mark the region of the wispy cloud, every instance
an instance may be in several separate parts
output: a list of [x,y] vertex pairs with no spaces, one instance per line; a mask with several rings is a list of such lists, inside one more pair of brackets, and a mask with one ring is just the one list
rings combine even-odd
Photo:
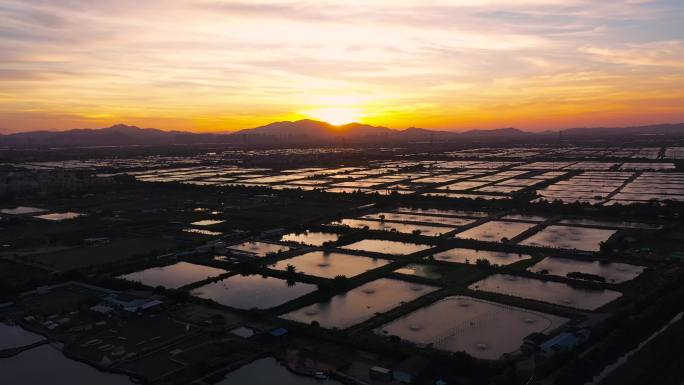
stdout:
[[6,0],[0,3],[0,127],[19,129],[103,125],[122,120],[170,128],[203,130],[234,129],[274,120],[299,117],[308,110],[333,107],[338,100],[354,100],[368,122],[396,126],[419,125],[450,128],[519,124],[524,127],[551,127],[603,113],[608,118],[637,107],[657,121],[662,109],[642,98],[645,90],[669,110],[667,116],[684,116],[684,109],[668,101],[681,97],[684,81],[675,75],[682,69],[684,32],[675,26],[684,16],[684,6],[670,0],[630,0],[599,2],[587,0],[377,0],[373,1],[347,0],[290,1],[138,0]]
[[609,63],[621,64],[639,67],[639,66],[666,67],[684,69],[684,40],[671,40],[673,41],[654,42],[635,44],[629,44],[615,48],[590,46],[582,47],[580,51],[593,56],[598,60]]

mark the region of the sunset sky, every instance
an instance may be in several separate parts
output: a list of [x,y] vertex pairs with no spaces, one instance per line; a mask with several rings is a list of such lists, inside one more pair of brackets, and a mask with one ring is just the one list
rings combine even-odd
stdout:
[[444,129],[515,127],[531,130],[583,126],[630,125],[684,121],[684,0],[335,0],[295,1],[133,0],[0,0],[0,132],[106,126],[119,122],[147,127],[197,131],[229,131],[278,121],[311,118],[340,123],[355,121],[398,128],[413,126]]

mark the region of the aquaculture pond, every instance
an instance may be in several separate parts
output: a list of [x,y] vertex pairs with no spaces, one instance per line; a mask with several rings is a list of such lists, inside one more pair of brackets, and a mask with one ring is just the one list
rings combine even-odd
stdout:
[[119,276],[118,278],[138,282],[150,287],[162,286],[170,289],[174,289],[196,282],[227,273],[227,271],[222,269],[201,265],[185,262],[179,262],[174,264],[160,267],[149,268],[144,270]]
[[538,279],[501,274],[494,274],[469,286],[469,289],[497,293],[545,302],[570,307],[587,310],[594,310],[611,302],[620,297],[622,293],[611,290],[605,290],[581,288],[558,282],[546,281]]
[[545,222],[548,218],[546,217],[534,215],[520,214],[510,214],[503,216],[502,219],[507,220],[525,221],[528,222],[540,223]]
[[600,226],[617,228],[640,229],[658,229],[663,227],[659,224],[636,222],[622,221],[613,221],[590,219],[566,219],[559,222],[560,224],[569,225],[594,226]]
[[433,254],[434,259],[439,261],[450,262],[475,264],[478,259],[484,259],[493,265],[508,265],[520,261],[533,258],[530,255],[524,254],[495,251],[481,250],[462,248],[455,248]]
[[210,226],[226,222],[224,220],[204,219],[206,220],[195,221],[197,222],[192,222],[191,225],[196,226]]
[[490,221],[457,234],[456,237],[463,239],[471,239],[490,242],[501,242],[504,238],[509,240],[513,238],[536,225],[533,223],[529,223],[506,221]]
[[193,290],[190,295],[212,300],[223,305],[241,309],[250,309],[254,308],[263,309],[274,307],[314,291],[318,288],[315,285],[259,275],[235,275],[219,281],[210,283]]
[[576,272],[603,277],[607,283],[619,283],[631,280],[637,277],[645,270],[645,267],[636,265],[598,260],[581,260],[568,258],[554,257],[548,257],[527,269],[536,273],[548,274],[565,277],[570,273]]
[[22,347],[30,345],[45,339],[45,337],[35,333],[28,331],[17,325],[10,325],[0,322],[0,350]]
[[522,245],[566,249],[574,249],[586,251],[596,252],[600,250],[600,244],[610,238],[616,231],[606,229],[582,227],[577,227],[557,225],[551,225],[519,243]]
[[417,276],[429,279],[439,279],[442,277],[442,273],[440,271],[440,267],[438,266],[423,264],[413,263],[415,264],[409,264],[394,271],[398,273]]
[[212,230],[203,229],[187,228],[189,229],[184,229],[181,231],[194,234],[198,234],[208,236],[221,236],[222,234],[221,232],[211,231]]
[[322,327],[344,329],[369,319],[376,314],[388,311],[398,306],[404,302],[408,302],[434,291],[437,287],[421,284],[412,283],[393,279],[381,278],[353,289],[343,294],[336,295],[328,301],[314,304],[283,315],[283,318],[309,324],[316,320]]
[[21,215],[38,213],[47,211],[47,210],[40,208],[20,206],[13,208],[0,209],[0,214],[13,215]]
[[248,253],[256,256],[263,257],[269,254],[276,254],[280,252],[285,252],[290,250],[290,247],[271,243],[255,241],[248,241],[235,245],[229,246],[229,249],[240,252]]
[[321,246],[327,242],[336,242],[339,238],[339,234],[335,233],[327,232],[316,232],[308,231],[301,233],[292,233],[286,234],[281,237],[281,241],[294,242],[315,246]]
[[405,223],[357,219],[343,219],[342,221],[332,223],[343,226],[347,226],[353,228],[368,228],[369,230],[380,231],[395,231],[400,233],[409,234],[417,232],[422,235],[431,236],[438,236],[454,230],[454,227],[449,227],[433,225],[424,225]]
[[81,385],[131,385],[132,383],[127,376],[100,371],[86,364],[66,358],[60,350],[50,345],[41,345],[11,357],[0,359],[0,382],[8,384],[53,385],[58,384]]
[[429,249],[431,246],[423,244],[418,244],[405,242],[374,239],[366,239],[347,245],[341,246],[340,248],[345,249],[378,253],[398,255],[406,255]]
[[426,209],[406,207],[401,207],[394,211],[415,214],[434,215],[455,216],[460,217],[481,218],[489,216],[490,214],[486,212],[480,211],[448,210],[436,209]]
[[501,355],[515,351],[520,347],[524,338],[532,333],[538,332],[547,334],[567,322],[566,318],[474,298],[465,296],[454,296],[445,298],[382,326],[375,331],[381,335],[394,335],[411,342],[421,345],[432,344],[435,348],[454,352],[463,351],[475,357],[485,359],[499,359]]
[[390,261],[384,259],[367,257],[340,253],[321,251],[315,251],[277,262],[270,267],[279,270],[286,270],[288,265],[294,266],[296,272],[327,278],[333,278],[339,275],[343,275],[347,277],[352,277],[365,272],[388,264]]
[[270,357],[257,360],[225,375],[224,379],[215,385],[238,385],[242,384],[257,385],[318,385],[322,384],[329,385],[341,385],[341,383],[330,379],[323,382],[312,377],[306,377],[295,374],[282,365],[273,357]]
[[74,219],[83,215],[84,214],[73,212],[63,212],[61,213],[51,213],[42,215],[38,215],[34,217],[37,218],[52,221],[61,221],[65,220]]
[[454,217],[449,217],[429,215],[423,215],[403,213],[385,212],[380,212],[382,213],[371,214],[363,216],[362,218],[367,219],[384,220],[388,221],[407,222],[429,223],[433,224],[456,227],[465,225],[473,222],[473,220],[469,219]]

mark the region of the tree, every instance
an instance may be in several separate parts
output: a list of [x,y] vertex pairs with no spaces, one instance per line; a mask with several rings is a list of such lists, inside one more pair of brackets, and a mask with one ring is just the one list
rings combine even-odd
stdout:
[[491,265],[490,261],[484,258],[478,258],[476,261],[476,266],[484,268],[490,268],[491,266]]
[[338,275],[333,278],[333,286],[336,288],[342,288],[346,286],[347,284],[347,277],[344,275]]
[[224,316],[220,314],[215,314],[210,317],[210,319],[212,324],[215,325],[225,325],[226,323],[226,321],[225,316]]

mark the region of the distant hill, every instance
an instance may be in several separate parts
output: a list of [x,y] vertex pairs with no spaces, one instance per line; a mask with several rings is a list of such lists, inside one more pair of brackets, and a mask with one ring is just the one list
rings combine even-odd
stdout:
[[[75,147],[98,146],[151,145],[176,145],[210,143],[276,145],[287,144],[324,143],[335,144],[376,143],[441,142],[455,142],[491,144],[552,141],[558,139],[558,132],[549,131],[533,133],[513,128],[505,128],[489,130],[473,130],[462,132],[442,131],[413,127],[402,130],[357,123],[335,126],[325,122],[306,120],[276,122],[259,127],[241,130],[233,133],[195,133],[179,131],[167,131],[151,128],[142,128],[120,124],[100,129],[75,129],[64,131],[37,131],[0,135],[0,147]],[[571,128],[563,130],[563,138],[568,139],[584,139],[618,137],[622,139],[633,137],[656,136],[684,138],[684,123],[629,127]]]
[[527,132],[514,128],[499,128],[501,129],[483,130],[474,130],[466,131],[461,133],[462,136],[478,137],[483,138],[496,137],[505,136],[509,137],[520,136],[524,136],[537,135],[534,133]]
[[110,127],[98,129],[75,129],[63,131],[36,131],[17,133],[5,135],[0,135],[0,145],[12,147],[74,147],[97,146],[146,145],[156,145],[210,142],[218,135],[206,134],[199,134],[177,131],[167,131],[151,128],[142,128],[119,124]]
[[289,121],[277,122],[254,128],[241,130],[230,135],[238,137],[269,138],[294,141],[326,140],[343,139],[368,139],[394,135],[397,131],[384,127],[379,127],[358,123],[354,123],[338,126],[334,126],[326,122],[306,119],[293,122]]

